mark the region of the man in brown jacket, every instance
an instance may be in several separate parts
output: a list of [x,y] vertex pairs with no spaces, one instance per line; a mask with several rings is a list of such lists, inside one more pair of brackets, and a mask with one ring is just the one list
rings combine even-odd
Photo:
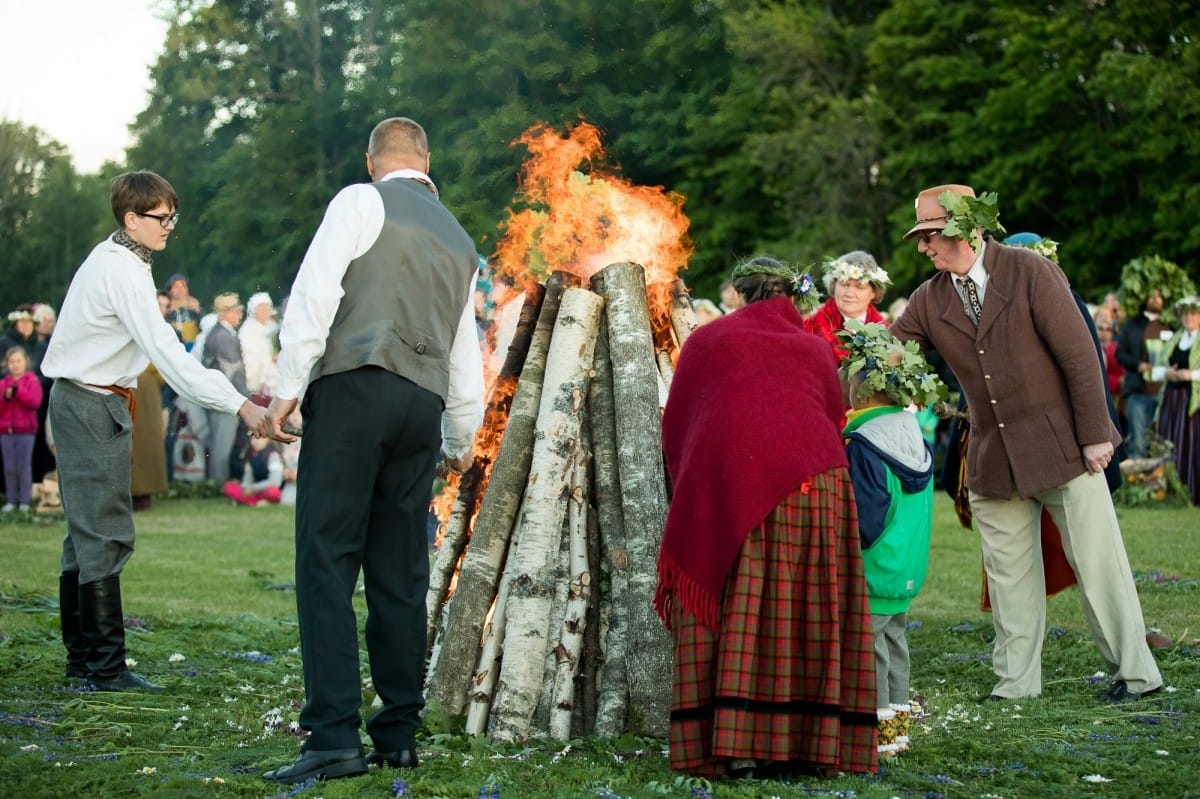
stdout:
[[1145,640],[1145,623],[1103,471],[1121,438],[1107,414],[1102,373],[1085,322],[1075,308],[1067,278],[1056,264],[1028,249],[1004,246],[967,223],[969,238],[942,234],[953,217],[943,204],[946,192],[975,200],[970,186],[945,185],[923,190],[916,200],[916,223],[904,238],[918,237],[918,251],[929,258],[938,272],[915,290],[904,313],[890,329],[898,337],[937,350],[953,370],[966,395],[972,420],[967,479],[972,512],[979,527],[995,628],[993,667],[999,679],[988,698],[993,700],[1037,696],[1041,694],[1041,653],[1046,621],[1045,586],[1039,535],[1040,510],[1047,508],[1061,533],[1064,550],[1077,578],[1088,624],[1101,656],[1113,679],[1100,697],[1112,702],[1135,700],[1160,689],[1163,681]]

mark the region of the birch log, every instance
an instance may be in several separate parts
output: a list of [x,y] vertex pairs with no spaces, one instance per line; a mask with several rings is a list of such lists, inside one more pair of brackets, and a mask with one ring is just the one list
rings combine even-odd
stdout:
[[677,279],[671,283],[670,304],[670,318],[678,348],[681,350],[686,340],[699,325],[691,300],[690,292],[682,279]]
[[613,599],[626,604],[629,617],[628,665],[630,732],[665,737],[668,733],[673,654],[670,639],[653,610],[653,597],[657,583],[656,560],[666,516],[667,496],[661,445],[661,423],[655,359],[643,268],[638,264],[622,263],[608,266],[596,275],[601,278],[607,311],[616,413],[615,426],[622,502],[630,567],[628,592]]
[[531,468],[517,528],[518,542],[511,588],[507,603],[505,646],[488,730],[495,740],[506,741],[525,739],[530,735],[530,723],[540,697],[549,622],[548,615],[553,596],[553,568],[566,511],[569,477],[577,447],[583,446],[580,429],[599,318],[604,302],[598,295],[584,289],[567,289],[563,295],[546,364],[545,383],[538,415]]
[[483,422],[471,449],[477,458],[460,480],[452,511],[433,567],[426,601],[427,617],[426,651],[432,653],[438,624],[444,613],[444,604],[464,549],[470,536],[480,497],[485,490],[508,419],[515,389],[528,355],[545,289],[538,284],[526,291],[524,303],[502,367],[493,385]]
[[562,741],[570,740],[576,693],[575,687],[582,656],[592,578],[588,558],[587,452],[585,446],[577,450],[568,499],[569,578],[566,608],[560,626],[558,642],[554,648],[557,665],[553,687],[549,729],[550,737]]
[[[600,613],[606,631],[601,643],[603,656],[598,678],[594,734],[604,738],[616,738],[625,732],[628,712],[628,686],[626,672],[626,658],[629,633],[627,607],[619,598],[627,594],[629,582],[629,563],[619,485],[611,363],[608,344],[607,312],[602,319],[595,349],[593,376],[589,388],[589,406],[594,480],[602,566],[608,577],[608,593]],[[599,292],[603,289],[597,280],[593,280],[593,288]]]
[[482,647],[477,668],[471,682],[465,730],[469,735],[482,735],[486,733],[492,698],[499,673],[505,632],[505,614],[513,570],[512,565],[514,561],[517,547],[510,545],[495,602],[491,610],[491,618],[484,628]]
[[[668,391],[674,375],[674,366],[670,351],[661,349],[656,352],[655,357],[661,382]],[[665,407],[665,401],[660,397],[661,407]]]
[[[593,576],[586,617],[586,625],[577,690],[577,698],[571,726],[572,736],[579,738],[591,735],[595,725],[599,687],[599,675],[602,662],[600,594],[598,578],[601,560],[599,527],[595,505],[589,502],[588,513],[588,560]],[[588,485],[594,485],[594,479],[589,472]]]
[[464,712],[469,684],[476,668],[484,619],[496,596],[500,572],[530,468],[534,432],[542,391],[546,360],[564,286],[572,277],[555,272],[548,280],[536,327],[512,402],[505,431],[476,520],[471,544],[462,559],[456,589],[446,605],[446,615],[430,662],[426,690],[428,701],[439,703],[447,714],[457,717]]
[[[542,684],[536,709],[530,723],[530,734],[534,737],[548,737],[551,717],[555,682],[558,669],[558,648],[562,621],[566,614],[571,576],[571,557],[570,540],[571,508],[570,493],[573,482],[573,465],[568,464],[565,476],[566,510],[563,515],[557,554],[553,558],[553,595],[547,615],[547,644],[543,667]],[[586,450],[586,433],[582,432],[579,439],[581,444],[574,449],[576,453]],[[581,417],[581,426],[585,416],[585,412]]]

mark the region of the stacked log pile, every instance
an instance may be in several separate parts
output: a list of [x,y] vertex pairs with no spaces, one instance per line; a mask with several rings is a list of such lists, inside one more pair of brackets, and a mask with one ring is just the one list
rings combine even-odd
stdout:
[[661,408],[675,355],[697,323],[683,282],[647,287],[642,266],[618,262],[598,271],[585,288],[580,278],[559,271],[526,294],[521,316],[476,442],[477,462],[460,480],[433,570],[427,603],[430,652],[426,689],[428,704],[464,721],[466,731],[505,741],[547,736],[562,740],[585,735],[612,737],[628,732],[660,736],[667,734],[672,671],[671,641],[652,610],[656,558],[669,498],[660,442]]

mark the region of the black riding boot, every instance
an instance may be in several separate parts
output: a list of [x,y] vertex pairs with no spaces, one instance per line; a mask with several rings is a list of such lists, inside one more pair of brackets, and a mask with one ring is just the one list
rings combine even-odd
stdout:
[[66,676],[67,680],[86,678],[89,674],[86,664],[88,652],[88,647],[83,635],[81,625],[78,571],[68,571],[60,575],[60,591],[59,595],[62,638],[67,652],[66,665]]
[[88,644],[87,667],[91,681],[97,691],[122,691],[136,689],[157,691],[163,688],[128,670],[126,663],[125,637],[119,575],[114,575],[98,581],[80,585],[80,614],[83,634]]

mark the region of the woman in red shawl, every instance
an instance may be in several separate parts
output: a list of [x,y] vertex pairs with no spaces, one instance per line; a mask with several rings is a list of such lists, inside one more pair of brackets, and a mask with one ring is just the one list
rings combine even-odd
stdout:
[[747,305],[694,331],[681,353],[663,418],[663,448],[674,491],[659,555],[656,609],[674,637],[675,667],[671,710],[670,767],[700,776],[870,772],[877,770],[874,657],[855,505],[838,423],[842,414],[842,392],[831,347],[808,333],[793,298],[813,297],[811,278],[769,258],[756,258],[734,269],[734,284]]
[[873,256],[863,251],[855,251],[843,255],[826,265],[824,272],[824,287],[830,298],[807,320],[808,331],[823,338],[832,346],[839,365],[848,352],[836,334],[845,328],[845,320],[854,319],[865,324],[887,322],[876,308],[890,282],[887,272],[879,267]]

